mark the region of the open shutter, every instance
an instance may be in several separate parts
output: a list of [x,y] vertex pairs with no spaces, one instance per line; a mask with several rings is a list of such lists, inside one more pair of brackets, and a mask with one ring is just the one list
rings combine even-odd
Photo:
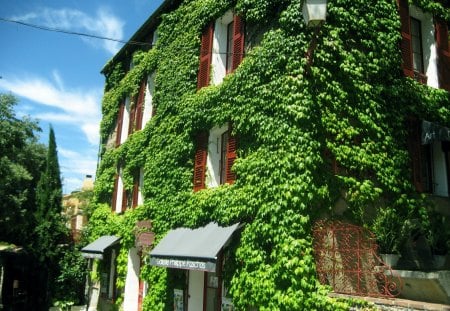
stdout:
[[241,17],[236,15],[235,14],[233,25],[234,25],[233,34],[233,47],[232,66],[231,70],[233,71],[238,67],[241,62],[243,58],[244,52],[244,23]]
[[194,186],[194,192],[205,188],[205,184],[206,164],[207,154],[208,136],[207,132],[202,132],[197,135],[197,146],[195,154],[194,173],[194,178],[193,182]]
[[129,121],[128,132],[128,136],[132,134],[134,132],[135,120],[136,113],[137,99],[135,96],[130,104],[131,105],[130,110]]
[[137,207],[138,203],[139,193],[139,171],[134,178],[133,188],[132,193],[132,208],[133,208]]
[[116,147],[120,145],[121,141],[122,128],[123,124],[123,116],[125,107],[125,103],[121,103],[119,108],[119,112],[117,118],[116,137]]
[[126,210],[128,206],[128,201],[127,192],[124,186],[123,188],[122,203],[121,210],[122,212],[126,211]]
[[112,197],[112,204],[111,202],[112,207],[112,211],[114,212],[116,211],[117,201],[117,193],[119,177],[117,173],[114,178],[114,187]]
[[398,0],[400,18],[401,22],[401,35],[402,39],[401,42],[402,64],[403,71],[405,76],[409,77],[414,78],[413,62],[411,33],[408,0]]
[[413,184],[418,192],[424,192],[423,183],[421,171],[421,165],[422,161],[421,156],[421,128],[420,121],[416,118],[412,117],[408,119],[408,145],[409,153],[411,158],[412,180]]
[[205,86],[209,85],[210,76],[210,72],[212,53],[213,38],[214,30],[214,26],[212,22],[205,30],[202,35],[201,41],[200,60],[197,85],[197,90]]
[[438,19],[435,26],[436,32],[436,38],[438,53],[438,72],[439,84],[441,88],[445,89],[450,92],[450,48],[448,30],[448,26],[446,22]]
[[225,183],[233,184],[236,179],[236,174],[232,171],[232,167],[236,158],[237,142],[237,138],[231,134],[232,130],[231,125],[228,132],[229,134],[227,146],[226,161],[225,175],[226,173]]
[[142,129],[143,113],[143,109],[145,97],[145,91],[147,82],[145,78],[141,84],[139,91],[138,98],[136,105],[135,129],[138,131]]

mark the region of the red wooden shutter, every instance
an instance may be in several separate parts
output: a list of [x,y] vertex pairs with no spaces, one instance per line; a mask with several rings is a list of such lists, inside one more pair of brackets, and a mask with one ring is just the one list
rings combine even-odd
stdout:
[[134,208],[138,205],[139,191],[139,182],[140,176],[139,171],[134,178],[134,181],[132,193],[132,208]]
[[112,211],[114,212],[116,211],[117,201],[117,193],[119,177],[117,173],[114,178],[114,187],[112,197]]
[[438,70],[439,84],[441,88],[445,89],[450,92],[450,48],[448,32],[448,26],[446,22],[442,20],[438,20],[435,26],[436,32],[436,38],[438,53]]
[[410,24],[410,18],[409,11],[408,0],[398,0],[400,18],[401,22],[401,35],[402,39],[401,41],[402,65],[403,71],[405,76],[414,78],[413,62],[412,49],[412,44]]
[[[143,309],[144,290],[144,280],[139,277],[138,295],[138,311],[142,311]],[[144,263],[141,256],[140,261],[140,267],[141,267],[145,264]],[[141,268],[140,269],[141,272]]]
[[194,186],[194,192],[205,188],[205,184],[206,164],[207,154],[208,136],[207,132],[202,132],[197,135],[197,148],[195,153],[194,174],[194,178],[193,182]]
[[236,179],[236,174],[232,171],[232,167],[236,158],[237,140],[237,138],[231,134],[232,130],[231,125],[228,132],[229,134],[227,146],[226,157],[225,179],[225,183],[233,184]]
[[205,86],[209,85],[210,75],[210,70],[212,54],[212,46],[213,42],[214,26],[212,22],[205,30],[202,35],[201,41],[200,60],[197,85],[197,90]]
[[121,210],[122,212],[126,211],[127,207],[128,207],[128,203],[127,192],[125,188],[125,185],[123,189],[122,202]]
[[120,145],[121,139],[121,135],[123,123],[124,106],[124,103],[121,103],[119,108],[119,112],[117,117],[116,138],[116,147]]
[[232,61],[232,66],[231,71],[233,71],[238,67],[241,62],[243,58],[244,52],[244,23],[241,17],[236,15],[234,17],[233,27],[234,25],[233,34],[233,49],[232,54],[233,52]]
[[135,120],[136,118],[135,127],[136,131],[138,131],[142,129],[143,111],[144,102],[145,98],[145,91],[147,82],[145,78],[141,84],[139,91],[138,98],[136,106],[136,115]]
[[424,191],[423,187],[423,183],[421,171],[421,162],[422,164],[421,155],[421,128],[420,121],[416,118],[408,118],[408,146],[411,159],[412,179],[413,184],[418,192],[422,192]]

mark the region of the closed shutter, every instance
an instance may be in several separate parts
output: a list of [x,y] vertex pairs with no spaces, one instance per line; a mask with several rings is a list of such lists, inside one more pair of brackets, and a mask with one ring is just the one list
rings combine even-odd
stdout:
[[208,134],[206,132],[202,132],[197,135],[197,142],[196,140],[197,145],[195,154],[194,173],[194,178],[193,182],[194,186],[194,192],[205,188],[206,161],[207,157]]
[[124,103],[121,103],[119,109],[119,110],[117,118],[116,137],[116,147],[120,145],[121,141],[121,137],[123,122],[123,117],[125,105]]
[[241,62],[243,58],[244,52],[244,23],[241,17],[236,15],[235,14],[233,25],[234,25],[233,34],[233,49],[232,66],[231,70],[233,71],[238,67]]
[[226,174],[225,183],[233,184],[236,179],[236,174],[232,171],[232,167],[236,158],[237,143],[237,139],[236,137],[232,135],[232,129],[230,125],[229,134],[227,147],[226,166],[225,170]]
[[450,92],[450,48],[448,32],[448,26],[446,22],[438,19],[436,25],[436,38],[438,53],[438,70],[439,84],[441,88],[445,89]]
[[142,129],[143,114],[143,109],[145,97],[145,91],[147,82],[145,78],[144,80],[141,84],[139,91],[138,98],[136,106],[136,115],[135,120],[136,118],[135,127],[136,131],[138,131]]
[[112,204],[111,202],[112,207],[112,211],[114,212],[116,211],[117,201],[117,193],[119,177],[117,173],[114,178],[114,187],[112,197]]
[[424,192],[423,186],[422,173],[421,162],[422,164],[421,145],[421,128],[420,121],[416,118],[412,117],[408,119],[408,146],[409,152],[411,159],[412,181],[415,187],[416,191],[420,192]]
[[399,10],[401,25],[401,35],[402,39],[401,42],[402,64],[403,71],[405,76],[409,77],[414,78],[413,62],[412,49],[412,44],[410,22],[410,18],[409,11],[408,0],[398,0]]
[[197,85],[197,90],[205,86],[209,85],[211,60],[214,29],[213,23],[211,23],[205,30],[202,35],[201,41],[200,60]]

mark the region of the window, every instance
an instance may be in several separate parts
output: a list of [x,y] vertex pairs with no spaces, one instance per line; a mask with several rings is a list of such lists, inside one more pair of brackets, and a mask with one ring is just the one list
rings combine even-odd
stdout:
[[112,210],[117,213],[120,213],[126,210],[128,203],[128,197],[126,191],[124,187],[122,176],[123,172],[123,168],[119,168],[115,178],[114,188],[112,200]]
[[437,18],[435,28],[436,26],[436,33],[438,56],[438,73],[439,87],[443,88],[450,92],[450,39],[448,30],[449,26],[447,22]]
[[[409,149],[412,161],[413,182],[417,191],[445,197],[449,197],[450,193],[450,141],[435,139],[423,142],[424,124],[429,122],[423,121],[421,122],[416,119],[409,120]],[[449,132],[450,130],[445,128],[439,127]],[[430,132],[436,132],[433,128]],[[439,129],[434,125],[435,129]]]
[[136,171],[133,181],[133,187],[131,191],[127,191],[124,186],[123,179],[123,169],[119,168],[117,173],[115,177],[114,190],[112,198],[112,210],[118,213],[124,212],[128,208],[134,208],[138,206],[143,204],[143,197],[142,193],[143,181],[143,168]]
[[235,173],[231,170],[236,158],[236,150],[237,140],[235,136],[231,135],[231,126],[226,125],[213,127],[209,132],[202,132],[197,135],[194,171],[194,192],[207,187],[217,187],[218,185],[227,183],[232,184],[236,178]]
[[154,116],[156,111],[154,106],[153,105],[153,98],[155,91],[155,73],[152,74],[147,77],[147,85],[145,89],[144,104],[142,120],[142,128],[144,128],[148,121]]
[[138,94],[134,98],[134,105],[132,113],[132,122],[130,122],[131,126],[130,127],[129,134],[130,134],[135,131],[138,131],[142,129],[143,122],[144,104],[145,97],[146,93],[147,79],[144,79],[141,83]]
[[134,177],[134,180],[132,192],[132,198],[131,207],[134,208],[138,206],[143,204],[143,198],[141,188],[142,190],[143,182],[143,169],[139,169],[136,173]]
[[114,301],[118,294],[116,286],[116,249],[110,249],[105,251],[105,255],[104,260],[101,261],[100,282],[100,293],[102,298]]
[[116,133],[116,147],[119,146],[125,142],[128,136],[130,123],[130,100],[131,99],[127,98],[120,104],[117,118]]
[[422,146],[421,173],[422,190],[426,193],[434,194],[440,196],[448,197],[450,189],[449,190],[450,167],[449,157],[450,153],[450,142],[442,142],[435,142]]
[[198,89],[205,86],[209,85],[210,81],[214,84],[220,84],[227,73],[229,73],[236,69],[242,60],[244,52],[244,24],[241,18],[235,14],[230,10],[220,18],[206,27],[202,35],[201,41],[200,58],[200,64],[198,76]]
[[435,32],[433,16],[429,13],[425,13],[417,7],[409,5],[407,0],[399,0],[399,10],[401,22],[401,33],[402,39],[401,43],[402,61],[402,66],[405,76],[415,79],[421,83],[434,87],[439,87],[438,74],[438,64],[437,66],[438,57],[436,47]]
[[232,54],[233,48],[233,31],[234,23],[232,20],[227,26],[227,37],[226,56],[226,71],[227,73],[232,71],[232,67],[233,53]]
[[411,29],[411,40],[412,44],[413,64],[413,69],[415,72],[422,73],[424,72],[423,58],[422,45],[421,23],[418,19],[410,17]]
[[221,310],[221,302],[220,304],[221,297],[220,292],[221,294],[221,279],[217,273],[213,272],[205,272],[205,296],[204,301],[205,299],[204,310],[207,311],[217,311]]
[[[149,89],[147,79],[144,79],[141,83],[138,93],[132,100],[127,97],[120,105],[117,118],[116,133],[116,147],[124,143],[126,140],[133,132],[141,130],[146,123],[151,117],[153,108],[152,105],[152,96],[154,89]],[[146,98],[148,95],[148,106]],[[152,78],[149,82],[153,83]]]

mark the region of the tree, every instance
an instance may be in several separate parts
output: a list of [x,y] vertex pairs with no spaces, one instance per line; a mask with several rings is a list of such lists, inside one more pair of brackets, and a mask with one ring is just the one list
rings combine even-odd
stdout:
[[17,99],[13,96],[8,94],[0,94],[0,198],[0,241],[4,241],[24,246],[30,239],[30,235],[34,226],[34,213],[36,210],[35,191],[43,166],[45,158],[45,146],[39,143],[35,132],[41,131],[37,122],[27,117],[18,118],[14,112],[14,107],[17,103]]
[[56,280],[60,272],[59,263],[64,254],[64,249],[66,245],[68,233],[64,220],[61,214],[62,204],[62,187],[54,130],[50,125],[48,149],[45,168],[38,183],[36,199],[37,205],[35,235],[34,245],[33,250],[41,270],[45,274],[46,286],[46,293],[45,294],[46,300],[45,304],[49,305],[55,291]]
[[39,218],[44,218],[53,214],[61,215],[62,203],[62,186],[59,165],[57,155],[57,150],[54,131],[50,125],[49,138],[49,143],[47,152],[46,165],[45,171],[42,174],[38,185],[37,198],[38,211],[37,216]]

